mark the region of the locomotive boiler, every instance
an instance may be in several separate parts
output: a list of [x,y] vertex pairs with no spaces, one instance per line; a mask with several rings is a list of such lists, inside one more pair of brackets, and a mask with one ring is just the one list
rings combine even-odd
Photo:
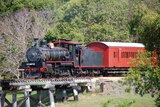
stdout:
[[39,47],[36,39],[35,42],[34,46],[33,46],[27,50],[26,55],[26,59],[27,57],[28,62],[33,62],[46,61],[53,60],[51,61],[56,60],[67,60],[69,57],[69,53],[67,49],[58,47],[48,47],[47,44],[46,40],[42,40],[40,43],[40,45]]

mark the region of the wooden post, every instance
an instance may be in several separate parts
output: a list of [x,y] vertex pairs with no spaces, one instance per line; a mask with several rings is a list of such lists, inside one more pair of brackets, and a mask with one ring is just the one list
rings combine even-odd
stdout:
[[2,98],[3,94],[2,87],[0,87],[0,106],[2,107]]
[[64,88],[62,91],[63,96],[62,94],[63,98],[62,99],[63,102],[67,100],[67,92]]
[[73,92],[74,100],[77,101],[78,101],[78,91],[77,90],[73,88]]
[[49,93],[50,103],[50,107],[55,107],[54,96],[53,97],[54,91],[55,90],[49,89]]
[[6,94],[1,90],[0,91],[0,106],[3,107],[4,107],[5,102],[5,98]]
[[24,96],[26,99],[25,103],[25,107],[30,107],[30,98],[29,91],[26,91],[25,89]]
[[17,93],[13,93],[12,96],[12,107],[17,107]]
[[41,89],[40,92],[38,89],[37,91],[37,96],[38,104],[41,103]]

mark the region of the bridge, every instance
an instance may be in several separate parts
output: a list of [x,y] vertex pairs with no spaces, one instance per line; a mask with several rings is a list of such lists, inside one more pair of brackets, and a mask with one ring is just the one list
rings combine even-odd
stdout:
[[[46,105],[42,103],[42,91],[48,91],[48,96],[47,96],[50,101],[50,107],[55,107],[55,98],[54,100],[55,88],[57,86],[64,86],[71,87],[72,89],[74,100],[78,100],[78,93],[77,86],[80,86],[88,88],[89,87],[91,82],[92,82],[92,79],[88,77],[84,78],[80,77],[78,78],[60,78],[42,79],[24,79],[6,80],[1,80],[0,83],[0,103],[1,107],[6,107],[4,106],[11,107],[21,107],[24,103],[25,107],[31,107],[30,100],[34,100],[37,107],[46,107]],[[18,93],[20,92],[24,93],[24,96],[22,101],[18,102],[17,97],[17,93]],[[7,93],[11,93],[12,95],[12,102],[9,101],[6,97]],[[31,95],[32,91],[36,91],[37,93],[37,98],[33,98]],[[66,90],[64,89],[62,93],[63,93],[64,100],[66,97]],[[46,99],[45,97],[44,99]]]

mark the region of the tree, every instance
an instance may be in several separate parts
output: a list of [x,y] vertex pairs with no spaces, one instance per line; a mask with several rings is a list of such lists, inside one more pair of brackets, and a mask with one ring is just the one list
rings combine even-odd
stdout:
[[[133,39],[135,40],[133,41],[140,42],[144,43],[147,47],[147,49],[149,49],[145,41],[147,37],[147,36],[154,35],[156,29],[156,35],[159,35],[158,30],[158,26],[157,26],[159,22],[156,23],[157,20],[158,22],[159,16],[159,12],[160,14],[159,6],[160,8],[160,2],[157,0],[146,0],[142,1],[140,0],[136,0],[134,1],[130,1],[130,6],[131,4],[130,11],[130,15],[129,28],[130,34],[131,34]],[[151,27],[152,25],[152,29]],[[151,45],[153,45],[152,43]]]
[[136,87],[135,88],[136,93],[137,93],[143,96],[144,94],[149,93],[153,96],[154,96],[158,97],[156,99],[156,103],[158,107],[160,106],[160,67],[155,65],[157,64],[155,62],[153,65],[153,61],[155,57],[152,57],[152,54],[149,52],[145,52],[147,53],[139,53],[138,57],[134,60],[132,61],[131,66],[132,66],[129,70],[128,74],[127,75],[126,82],[131,85]]
[[[2,73],[5,74],[8,72],[10,74],[15,74],[12,76],[17,76],[16,72],[20,65],[22,61],[26,61],[25,56],[26,51],[29,46],[31,46],[31,43],[34,37],[39,38],[43,38],[46,33],[52,24],[50,23],[54,20],[51,19],[54,17],[54,13],[51,11],[39,11],[41,12],[32,11],[28,9],[24,9],[24,10],[11,14],[13,15],[0,17],[0,60],[0,76]],[[10,79],[9,75],[8,78]],[[50,24],[50,25],[48,24],[49,22]]]
[[155,13],[152,13],[145,15],[145,18],[144,16],[140,27],[139,28],[139,34],[141,35],[139,39],[140,39],[141,42],[143,42],[148,50],[152,51],[156,49],[158,52],[159,54],[160,44],[160,15],[159,15]]
[[[129,34],[128,27],[128,8],[126,8],[128,4],[128,0],[119,0],[121,1],[113,0],[82,0],[71,0],[66,3],[65,3],[59,8],[55,9],[59,17],[58,18],[58,22],[56,26],[53,29],[54,32],[58,32],[59,38],[64,37],[72,40],[81,42],[85,44],[95,41],[131,41]],[[50,38],[48,35],[46,36]]]
[[159,64],[160,48],[160,36],[159,38],[160,32],[160,19],[159,10],[156,8],[160,6],[160,2],[156,0],[150,1],[152,0],[144,0],[146,1],[142,1],[134,2],[134,6],[132,18],[130,21],[130,33],[136,37],[136,41],[144,43],[146,49],[153,52],[156,51],[158,55],[157,56],[157,64],[153,64],[154,60],[151,53],[148,52],[143,54],[139,54],[139,55],[132,63],[133,67],[131,69],[130,67],[129,73],[128,73],[126,82],[131,85],[134,85],[135,87],[135,91],[141,95],[143,95],[146,93],[150,93],[153,97],[154,95],[158,98],[156,98],[156,103],[158,107],[160,106],[160,68]]

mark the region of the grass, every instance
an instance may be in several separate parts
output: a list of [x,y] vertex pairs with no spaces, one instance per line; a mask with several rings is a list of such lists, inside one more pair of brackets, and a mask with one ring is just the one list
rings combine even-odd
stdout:
[[71,100],[68,101],[63,103],[56,103],[56,107],[155,107],[154,98],[153,98],[148,95],[146,95],[142,97],[138,95],[130,94],[126,94],[112,95],[108,95],[92,94],[85,94],[87,95],[82,94],[80,95],[79,96],[79,101],[76,102]]
[[[54,105],[56,105],[56,107],[155,107],[154,97],[153,99],[150,95],[146,95],[142,97],[140,95],[130,94],[122,94],[112,95],[108,95],[92,93],[89,93],[85,94],[80,94],[79,97],[79,101],[73,101],[73,97],[71,97],[65,102],[58,102]],[[21,98],[22,100],[23,94],[19,94],[18,97],[19,101]],[[45,103],[48,107],[49,107],[49,99],[47,99]],[[9,94],[8,93],[7,97],[11,102],[11,95]],[[31,95],[35,95],[35,91],[34,93]]]

